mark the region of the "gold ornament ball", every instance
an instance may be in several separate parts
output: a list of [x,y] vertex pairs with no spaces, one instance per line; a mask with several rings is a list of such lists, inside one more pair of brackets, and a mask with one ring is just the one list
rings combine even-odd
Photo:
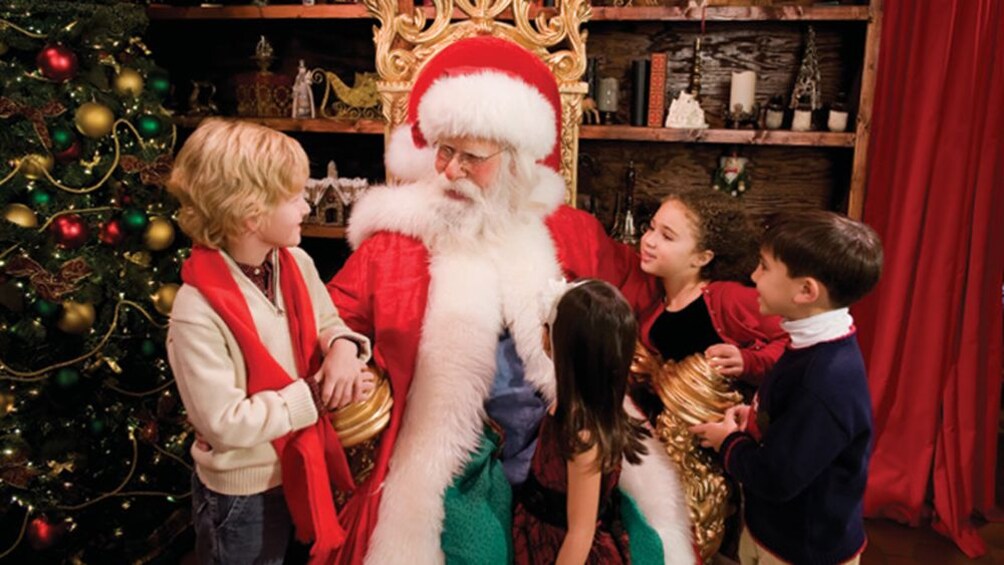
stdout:
[[179,289],[179,285],[173,283],[169,283],[161,286],[155,293],[151,295],[151,299],[157,311],[166,316],[170,315],[176,295]]
[[156,216],[151,218],[145,231],[144,238],[145,243],[148,248],[153,251],[159,251],[168,248],[174,242],[175,232],[172,222],[168,219],[160,216]]
[[20,166],[20,170],[25,177],[31,180],[35,180],[44,176],[46,172],[51,172],[54,165],[54,159],[51,155],[45,154],[29,154],[22,159]]
[[114,81],[114,89],[119,95],[126,96],[137,96],[142,92],[144,84],[144,80],[141,74],[135,70],[130,68],[122,68],[121,72],[117,75]]
[[114,115],[108,107],[94,102],[87,102],[79,107],[75,115],[75,123],[78,130],[85,136],[96,139],[100,138],[111,132],[114,122]]
[[0,392],[0,416],[6,415],[14,411],[16,399],[13,393],[6,391]]
[[95,310],[93,305],[88,303],[80,303],[72,301],[65,301],[62,303],[63,309],[63,313],[56,325],[61,331],[72,334],[82,334],[89,330],[95,321]]
[[8,44],[1,40],[0,41],[0,57],[8,52],[9,48]]
[[38,223],[37,218],[33,210],[24,204],[17,203],[13,203],[3,208],[3,218],[23,228],[36,228]]

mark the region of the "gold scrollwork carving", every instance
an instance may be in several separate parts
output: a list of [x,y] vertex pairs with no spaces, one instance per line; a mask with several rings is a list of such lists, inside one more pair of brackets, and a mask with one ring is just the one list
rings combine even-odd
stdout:
[[452,42],[471,36],[492,35],[513,41],[541,57],[555,76],[562,99],[561,171],[567,183],[566,201],[574,205],[577,167],[578,131],[581,114],[581,102],[587,86],[581,80],[586,68],[585,48],[588,34],[581,26],[590,18],[591,10],[588,0],[563,0],[556,9],[540,9],[529,0],[434,0],[430,24],[428,7],[416,7],[412,13],[400,13],[397,0],[364,0],[365,4],[378,23],[373,29],[376,48],[376,66],[380,79],[377,86],[380,93],[388,133],[407,120],[407,101],[411,85],[426,61]]

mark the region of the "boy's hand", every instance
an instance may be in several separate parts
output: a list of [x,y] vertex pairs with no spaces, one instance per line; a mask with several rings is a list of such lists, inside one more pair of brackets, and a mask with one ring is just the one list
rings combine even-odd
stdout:
[[376,376],[366,367],[360,372],[354,387],[355,393],[352,403],[366,401],[372,394],[376,386]]
[[734,345],[721,343],[713,345],[707,348],[704,354],[710,366],[724,376],[734,377],[738,377],[742,374],[744,367],[743,360],[739,349]]
[[721,422],[715,423],[706,423],[693,426],[689,429],[693,434],[699,438],[702,447],[709,447],[718,452],[725,438],[732,433],[739,430],[734,414],[730,414],[731,410],[726,412],[725,418]]
[[748,424],[750,415],[752,410],[750,405],[738,404],[727,410],[725,414],[725,419],[732,418],[737,424],[738,430],[745,432]]
[[339,338],[333,343],[325,356],[322,367],[317,376],[318,381],[321,387],[321,399],[327,409],[332,410],[350,403],[357,396],[356,386],[362,377],[362,373],[366,365],[358,359],[358,346],[350,340]]

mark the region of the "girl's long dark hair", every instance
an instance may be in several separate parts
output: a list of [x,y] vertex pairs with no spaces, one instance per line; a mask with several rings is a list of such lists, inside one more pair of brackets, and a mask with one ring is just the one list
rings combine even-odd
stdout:
[[641,441],[648,433],[639,421],[634,421],[624,410],[623,403],[637,336],[637,325],[632,309],[617,289],[602,280],[588,280],[566,292],[559,301],[551,332],[552,351],[555,367],[557,387],[556,429],[561,454],[567,461],[597,445],[598,449],[597,461],[601,472],[611,472],[624,457],[631,463],[640,463],[640,456],[648,452]]

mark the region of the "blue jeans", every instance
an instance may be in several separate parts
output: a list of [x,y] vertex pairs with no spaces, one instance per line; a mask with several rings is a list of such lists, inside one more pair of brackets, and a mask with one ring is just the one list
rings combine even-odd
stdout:
[[196,556],[200,564],[282,564],[293,533],[292,521],[280,486],[256,495],[242,496],[223,495],[209,490],[193,471],[192,485],[193,523],[196,535]]

